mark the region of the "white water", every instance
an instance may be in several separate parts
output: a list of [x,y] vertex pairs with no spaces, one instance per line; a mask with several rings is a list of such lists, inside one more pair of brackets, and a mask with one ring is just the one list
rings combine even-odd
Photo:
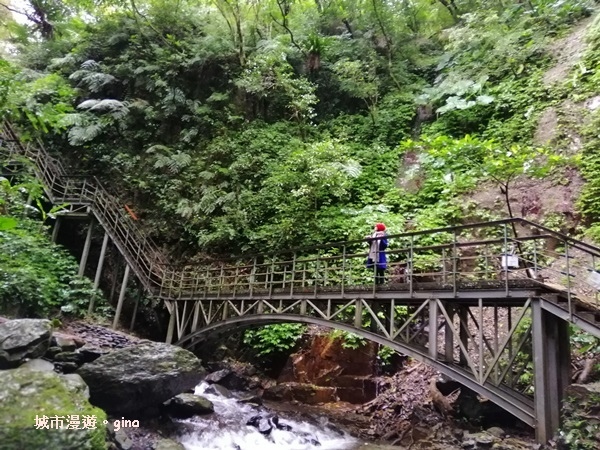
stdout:
[[[215,413],[205,416],[197,416],[191,419],[181,420],[194,430],[185,434],[178,439],[187,450],[343,450],[356,448],[360,443],[348,434],[343,433],[332,427],[328,427],[327,419],[322,419],[319,425],[284,418],[280,416],[280,424],[292,426],[292,431],[287,431],[274,428],[269,435],[262,435],[257,428],[246,424],[251,417],[258,415],[263,417],[275,415],[262,409],[238,402],[235,398],[226,398],[218,395],[206,394],[205,390],[210,385],[202,383],[195,388],[195,395],[201,395],[211,401],[214,405]],[[321,445],[315,445],[315,439]]]

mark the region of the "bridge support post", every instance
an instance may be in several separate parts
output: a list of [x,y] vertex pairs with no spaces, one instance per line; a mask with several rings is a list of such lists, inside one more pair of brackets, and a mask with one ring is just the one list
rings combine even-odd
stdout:
[[[469,334],[468,325],[468,311],[467,307],[463,306],[458,306],[459,326],[459,338],[464,348],[468,351],[470,338]],[[467,365],[467,358],[461,350],[459,360],[461,365]]]
[[62,222],[63,218],[61,216],[57,216],[55,222],[52,232],[52,236],[51,238],[52,242],[56,244],[58,239],[58,236]]
[[120,292],[116,310],[112,328],[115,330],[119,320],[125,296],[130,270],[129,264],[126,265]]
[[429,355],[434,361],[438,359],[437,331],[438,329],[438,314],[437,299],[429,299],[429,322],[428,326],[429,334],[429,342],[428,346],[429,350]]
[[[98,263],[93,286],[94,290],[98,289],[100,282],[102,272],[109,238],[108,234],[105,232]],[[93,312],[95,299],[95,294],[93,294],[91,298],[88,310],[88,314],[91,314]]]
[[88,227],[88,230],[80,262],[78,274],[79,276],[83,276],[87,262],[91,245],[92,234],[93,230],[93,224],[94,226],[93,220],[91,220]]
[[536,440],[543,444],[553,437],[560,424],[560,409],[564,390],[569,382],[570,359],[568,335],[568,324],[561,319],[543,310],[539,300],[533,300],[532,306],[533,359],[534,365],[534,398],[536,422]]
[[452,305],[447,302],[444,306],[449,317],[451,322],[446,321],[444,328],[444,338],[445,336],[444,350],[445,358],[446,362],[451,363],[454,361],[454,334],[453,327],[454,309]]
[[174,331],[175,325],[175,321],[177,312],[175,306],[173,302],[165,301],[165,304],[170,314],[170,318],[168,326],[166,339],[165,342],[171,344],[173,340]]
[[361,300],[360,298],[355,300],[355,313],[354,324],[355,328],[361,329],[362,327],[362,313],[363,309],[362,298]]

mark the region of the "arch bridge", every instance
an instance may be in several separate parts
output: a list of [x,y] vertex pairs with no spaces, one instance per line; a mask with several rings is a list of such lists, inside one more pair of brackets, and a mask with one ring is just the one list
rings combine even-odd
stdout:
[[[90,223],[80,263],[80,275],[86,267],[95,222],[105,232],[96,269],[95,286],[99,285],[107,247],[111,242],[126,261],[113,327],[119,320],[131,271],[149,295],[164,302],[171,316],[166,340],[185,347],[244,328],[281,322],[299,322],[320,325],[351,332],[420,360],[484,396],[536,429],[537,440],[545,443],[559,427],[562,395],[570,380],[570,323],[600,338],[600,274],[596,271],[600,248],[520,218],[502,220],[390,235],[387,253],[389,261],[385,284],[375,284],[375,270],[364,267],[369,245],[364,240],[340,242],[267,254],[246,255],[226,260],[208,260],[201,264],[171,264],[149,237],[145,235],[126,206],[94,177],[73,176],[38,142],[22,143],[11,125],[5,122],[0,129],[0,150],[5,176],[12,177],[22,171],[24,159],[29,161],[50,202],[69,205],[54,224],[54,239],[64,218],[86,218]],[[131,326],[135,321],[136,303]]]

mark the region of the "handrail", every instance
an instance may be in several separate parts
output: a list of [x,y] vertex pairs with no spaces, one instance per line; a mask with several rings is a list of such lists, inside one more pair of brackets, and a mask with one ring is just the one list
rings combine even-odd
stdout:
[[[40,141],[24,145],[9,123],[4,122],[0,129],[0,150],[7,148],[10,155],[19,154],[33,161],[36,175],[41,180],[49,200],[55,203],[66,202],[87,207],[106,231],[147,291],[153,296],[167,300],[184,300],[199,295],[222,295],[232,288],[235,295],[259,295],[262,289],[271,296],[283,290],[292,295],[300,289],[311,287],[315,293],[321,288],[339,283],[347,293],[352,287],[373,284],[374,273],[364,265],[367,253],[364,239],[341,241],[258,254],[247,254],[226,258],[211,259],[198,263],[170,263],[155,243],[126,212],[123,201],[104,187],[96,177],[70,176],[60,161],[50,155]],[[547,273],[556,285],[565,270],[559,267],[561,257],[572,258],[574,250],[580,252],[580,264],[567,264],[566,275],[569,296],[594,297],[592,303],[598,308],[598,292],[586,277],[596,270],[596,262],[600,256],[600,248],[522,218],[510,218],[498,220],[408,232],[388,235],[391,244],[387,252],[390,258],[390,272],[404,268],[408,272],[402,276],[411,294],[419,277],[429,277],[451,286],[455,294],[460,288],[459,284],[474,279],[489,282],[503,276],[506,295],[510,296],[508,277],[518,278],[531,270],[535,278]],[[506,254],[517,243],[522,254],[516,256],[526,270],[508,268]],[[566,248],[562,256],[548,250],[553,240]],[[526,229],[516,237],[512,231],[514,224]],[[395,273],[390,273],[390,281],[394,281]],[[572,301],[568,307],[572,314]]]

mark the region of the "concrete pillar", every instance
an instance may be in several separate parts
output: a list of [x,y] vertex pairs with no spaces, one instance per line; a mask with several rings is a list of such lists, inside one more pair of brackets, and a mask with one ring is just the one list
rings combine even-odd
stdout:
[[126,264],[125,271],[122,283],[119,297],[116,311],[114,319],[112,328],[115,329],[118,323],[122,309],[123,304],[125,296],[130,270],[129,264]]
[[136,297],[136,301],[135,303],[131,321],[129,330],[132,331],[134,328],[138,310],[140,300],[143,295],[144,291],[142,287],[140,287],[138,293]]
[[362,328],[362,314],[363,308],[362,299],[356,299],[355,302],[355,313],[354,324],[355,328],[360,329]]
[[[469,342],[470,338],[468,329],[467,325],[468,321],[468,312],[467,307],[463,306],[458,307],[459,325],[459,339],[464,347],[468,352],[469,346]],[[467,358],[461,351],[459,361],[461,365],[467,365]]]
[[445,339],[444,348],[445,358],[446,362],[450,363],[454,363],[454,336],[453,327],[454,309],[452,305],[446,303],[445,307],[448,315],[451,321],[450,323],[446,322],[444,330]]
[[51,238],[52,242],[56,244],[58,239],[58,236],[63,219],[61,216],[57,216],[54,225]]
[[171,304],[171,308],[168,308],[170,313],[170,318],[168,326],[167,334],[166,339],[166,343],[171,344],[173,341],[174,330],[175,326],[176,312],[175,306]]
[[93,230],[93,221],[90,221],[86,238],[83,251],[80,262],[78,275],[83,277],[91,245],[92,234]]
[[[97,290],[99,286],[106,252],[107,247],[108,243],[108,234],[105,233],[98,262],[98,263],[93,286],[94,290]],[[93,294],[91,298],[88,310],[88,314],[91,314],[93,312],[95,300],[95,294]]]
[[435,299],[429,299],[429,321],[428,325],[429,335],[429,341],[428,345],[429,351],[429,355],[433,360],[437,360],[438,355],[437,346],[438,313],[437,300]]
[[536,438],[539,443],[544,443],[553,437],[560,424],[560,413],[561,403],[564,391],[569,382],[570,362],[570,355],[568,335],[568,324],[561,319],[542,309],[539,300],[535,299],[532,303],[533,360],[534,364],[534,400],[536,419]]

